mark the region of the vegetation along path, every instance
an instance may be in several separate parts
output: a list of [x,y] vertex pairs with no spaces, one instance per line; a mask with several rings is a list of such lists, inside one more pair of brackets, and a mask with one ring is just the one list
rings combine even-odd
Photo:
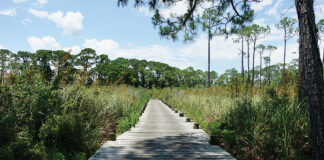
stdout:
[[129,131],[119,136],[116,141],[107,141],[89,160],[114,159],[189,159],[236,159],[219,146],[208,144],[209,136],[201,129],[193,129],[194,122],[186,122],[186,117],[180,117],[179,114],[174,112],[159,100],[150,100],[145,111],[136,126]]

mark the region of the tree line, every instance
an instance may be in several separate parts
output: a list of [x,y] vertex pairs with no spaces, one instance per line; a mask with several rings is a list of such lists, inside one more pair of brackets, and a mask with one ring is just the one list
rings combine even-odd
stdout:
[[[1,77],[1,84],[8,83],[14,83],[14,77],[25,74],[25,72],[38,72],[47,83],[52,83],[54,88],[74,83],[81,83],[87,85],[97,84],[100,85],[125,84],[137,87],[149,88],[180,87],[208,86],[208,72],[190,67],[182,70],[164,63],[144,60],[119,58],[111,61],[106,54],[97,55],[95,50],[89,48],[85,48],[78,55],[73,55],[68,52],[61,50],[54,51],[48,50],[39,50],[34,53],[19,51],[15,53],[5,49],[0,49]],[[260,81],[260,84],[269,84],[277,85],[280,81],[281,68],[282,64],[278,64],[270,65],[269,61],[265,61],[266,67],[256,66],[256,70],[249,70],[245,71],[242,77],[235,68],[227,70],[222,74],[218,75],[215,71],[210,72],[211,84],[218,85],[224,85],[237,86],[245,82],[241,78],[255,72],[254,79]],[[297,59],[288,65],[289,74],[292,82],[296,82],[297,64]]]
[[[118,58],[114,60],[110,60],[106,54],[97,55],[95,50],[88,48],[84,48],[79,54],[75,55],[65,51],[59,50],[55,51],[47,50],[39,50],[34,53],[21,51],[14,53],[5,49],[0,49],[1,77],[1,84],[5,84],[5,80],[9,82],[13,76],[18,76],[24,74],[24,72],[39,72],[45,82],[52,83],[55,88],[64,85],[71,84],[76,82],[88,85],[95,83],[99,85],[124,84],[131,85],[137,87],[150,88],[155,87],[159,88],[170,87],[178,87],[182,86],[193,87],[197,85],[206,85],[206,72],[189,67],[183,70],[170,66],[167,64],[158,62],[134,59]],[[212,71],[213,78],[217,79],[217,73]]]

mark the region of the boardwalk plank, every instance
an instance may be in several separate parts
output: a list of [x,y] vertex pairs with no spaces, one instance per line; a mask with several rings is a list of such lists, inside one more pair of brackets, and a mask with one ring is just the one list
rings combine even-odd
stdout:
[[124,133],[118,137],[116,141],[107,141],[89,160],[119,159],[236,159],[219,146],[208,145],[209,137],[202,129],[193,129],[193,122],[186,122],[186,117],[179,117],[179,113],[175,113],[160,101],[158,100],[150,100],[146,109],[136,126],[129,131]]

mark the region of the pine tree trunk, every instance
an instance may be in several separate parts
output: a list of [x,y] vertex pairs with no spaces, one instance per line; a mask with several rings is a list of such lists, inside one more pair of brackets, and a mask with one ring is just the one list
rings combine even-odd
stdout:
[[322,63],[324,67],[324,47],[323,49],[323,56],[322,54],[323,58],[322,56],[323,60]]
[[[285,64],[286,60],[286,45],[287,41],[285,38],[284,43],[284,59],[283,68],[283,72],[285,72],[285,66],[286,62]],[[286,32],[285,35],[286,37]]]
[[0,80],[0,84],[3,84],[4,82],[4,74],[5,68],[5,64],[4,60],[1,64],[1,73],[0,77],[1,75]]
[[256,44],[256,40],[254,40],[253,47],[253,55],[252,68],[252,88],[254,85],[254,68],[255,56]]
[[244,40],[242,35],[241,39],[242,37],[242,46],[241,50],[242,48],[241,52],[242,50],[241,57],[241,67],[242,81],[244,85]]
[[250,75],[249,70],[250,72],[250,65],[249,67],[250,61],[249,62],[250,55],[249,51],[250,53],[250,46],[248,41],[247,46],[247,50],[248,50],[247,54],[247,58],[248,64],[247,65],[248,71],[248,75],[247,79],[248,77],[247,82],[248,86],[249,85],[250,79]]
[[84,73],[88,72],[87,71],[88,65],[87,63],[85,64],[84,65]]
[[270,69],[271,63],[271,56],[269,53],[269,64],[268,69],[269,67],[268,78],[268,84],[270,87],[271,81],[271,67]]
[[[268,69],[269,71],[269,63],[267,67],[267,64],[265,64],[266,66],[266,72],[264,77],[266,77],[269,72]],[[268,76],[268,80],[269,82],[269,78]],[[266,82],[265,83],[266,85]]]
[[260,52],[260,74],[259,72],[260,76],[260,90],[261,88],[262,82],[261,78],[262,64],[262,54]]
[[[297,83],[298,89],[298,100],[299,102],[303,102],[304,101],[306,97],[305,84],[304,80],[305,78],[304,79],[305,71],[305,67],[303,66],[304,64],[304,52],[299,52],[299,57],[298,62],[299,60],[298,67],[299,68],[298,79]],[[302,51],[304,46],[300,44],[299,46],[299,50]]]
[[208,87],[210,87],[210,43],[211,37],[212,36],[208,35]]
[[[286,71],[285,67],[286,69],[285,65],[286,67],[286,47],[287,41],[285,37],[284,43],[284,56],[283,69],[281,75],[282,75],[281,80],[281,85],[288,85],[286,84],[287,82],[287,78]],[[285,36],[286,36],[286,30],[285,32]]]
[[255,48],[256,40],[254,40],[253,45],[253,54],[252,67],[252,88],[254,85],[254,62],[255,52]]
[[304,87],[308,99],[311,128],[312,143],[313,155],[314,160],[324,160],[324,93],[323,70],[321,62],[319,49],[317,41],[317,32],[315,22],[315,17],[313,5],[314,1],[312,0],[295,0],[296,9],[298,14],[300,43],[299,45],[300,59],[299,63],[304,63],[299,65],[301,70],[300,75],[300,79],[304,80]]
[[3,72],[4,72],[2,68],[0,76],[0,85],[4,84],[3,83]]

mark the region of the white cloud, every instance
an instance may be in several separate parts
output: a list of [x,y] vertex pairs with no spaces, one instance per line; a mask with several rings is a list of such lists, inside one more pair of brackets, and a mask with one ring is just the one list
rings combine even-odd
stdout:
[[320,19],[324,19],[324,0],[319,0],[322,1],[320,5],[320,2],[316,1],[318,2],[314,5],[315,14],[316,18],[316,22],[320,20]]
[[278,20],[280,18],[280,14],[278,12],[279,7],[282,5],[283,1],[284,0],[277,0],[277,1],[274,6],[267,11],[266,14],[270,16],[275,16]]
[[[212,39],[211,44],[211,59],[233,59],[238,57],[238,52],[237,48],[239,48],[240,44],[233,43],[232,38],[234,37],[228,37],[230,38],[226,39],[222,36],[217,36]],[[201,35],[196,41],[186,47],[178,49],[180,53],[181,56],[186,57],[190,57],[196,59],[207,59],[207,55],[208,47],[207,49],[208,40],[206,35]]]
[[1,45],[0,44],[0,49],[4,49],[5,48]]
[[[63,48],[66,51],[71,51],[72,54],[77,54],[84,48],[92,48],[96,51],[98,55],[103,54],[107,54],[110,59],[115,59],[120,57],[127,58],[146,59],[144,60],[162,62],[183,69],[192,66],[196,69],[206,70],[207,58],[207,35],[202,35],[195,41],[182,47],[172,48],[167,46],[154,44],[146,46],[139,46],[133,45],[126,48],[121,48],[117,41],[109,39],[100,40],[94,39],[86,39],[81,47],[77,45]],[[240,58],[239,52],[240,44],[234,43],[232,41],[233,36],[225,40],[224,37],[215,37],[211,42],[211,51],[212,69],[216,69],[214,62],[218,60],[223,60],[232,63]],[[28,41],[33,51],[40,49],[45,49],[58,50],[62,49],[60,44],[52,37],[47,36],[42,38],[32,37],[28,38]],[[291,54],[298,51],[298,44],[292,41],[291,40],[287,46],[287,63],[299,56],[296,54]],[[283,46],[281,42],[277,50],[272,55],[272,64],[278,63],[282,63],[283,59]],[[236,65],[232,64],[227,64],[230,66],[223,66],[223,68],[217,67],[218,71],[231,68]],[[259,65],[258,53],[255,64]],[[258,44],[263,42],[259,41]]]
[[48,0],[38,0],[38,2],[40,5],[44,5],[48,3]]
[[10,9],[4,10],[0,10],[0,15],[13,16],[17,15],[16,14],[16,9],[14,8]]
[[261,19],[257,19],[253,20],[253,24],[257,24],[261,26],[265,26],[265,19],[263,18],[259,18]]
[[[178,15],[184,15],[182,14],[186,13],[187,5],[186,1],[180,1],[173,4],[170,6],[163,6],[162,2],[159,3],[160,10],[159,11],[161,15],[163,15],[164,18],[170,18],[172,14],[173,15],[175,16]],[[150,10],[149,7],[145,6],[142,6],[138,8],[137,11],[141,13],[145,16],[147,16],[152,17],[154,14],[153,10]]]
[[262,1],[257,3],[257,2],[252,3],[251,8],[257,12],[258,11],[260,11],[265,7],[272,4],[272,0],[264,0]]
[[75,55],[80,53],[81,49],[79,46],[75,45],[76,46],[68,47],[67,47],[62,50],[69,52],[70,52],[70,53]]
[[83,16],[80,12],[74,12],[76,13],[71,12],[67,12],[65,17],[64,14],[65,13],[58,11],[60,12],[52,13],[48,18],[52,21],[54,21],[59,28],[63,28],[63,32],[74,36],[78,35],[80,30],[84,29],[83,28],[82,22],[84,17]]
[[35,16],[43,19],[45,18],[55,23],[58,28],[62,28],[63,29],[63,33],[66,34],[74,36],[78,36],[83,28],[82,22],[84,18],[82,14],[79,12],[67,12],[65,15],[63,12],[59,11],[52,13],[49,14],[49,13],[45,11],[41,11],[30,8],[29,11],[29,13],[33,14]]
[[42,7],[48,3],[48,0],[36,0],[38,1],[32,4],[34,6]]
[[112,52],[113,55],[111,56],[112,58],[123,57],[134,58],[151,60],[156,61],[161,61],[172,60],[174,57],[172,49],[169,48],[164,46],[160,45],[153,44],[153,45],[137,47],[132,48],[128,49],[120,49],[115,52]]
[[61,47],[59,43],[55,40],[55,38],[48,36],[46,36],[42,38],[34,37],[30,37],[28,38],[28,42],[30,46],[31,47],[33,52],[34,52],[40,49],[57,50],[61,49]]
[[26,1],[28,0],[13,0],[14,3],[21,3]]
[[28,25],[26,24],[31,22],[32,21],[28,18],[23,19],[21,22],[23,25]]
[[151,17],[155,14],[153,12],[148,9],[150,8],[143,6],[139,6],[141,7],[135,8],[138,12],[144,14],[142,15],[149,17]]
[[[298,58],[298,54],[292,54],[295,53],[293,52],[298,53],[298,43],[289,43],[291,44],[287,44],[287,48],[286,53],[287,53],[286,58],[286,63],[288,63],[292,61],[294,59]],[[278,49],[273,52],[271,56],[271,63],[274,64],[279,63],[283,63],[284,53],[283,55],[284,51],[284,45],[278,46]],[[268,54],[265,55],[268,56]]]
[[283,40],[283,31],[279,30],[277,27],[276,28],[274,24],[270,24],[269,27],[270,27],[271,33],[264,38],[262,39],[260,39],[260,43],[269,42],[269,41],[272,42],[280,40]]
[[106,54],[112,52],[113,52],[119,49],[119,44],[116,42],[112,40],[103,40],[99,41],[95,39],[87,39],[83,45],[86,48],[90,48],[95,49],[98,54]]
[[32,14],[37,17],[42,18],[47,18],[49,16],[48,12],[44,11],[40,11],[35,9],[30,8],[28,12]]
[[180,1],[178,2],[177,2],[169,7],[162,9],[160,11],[161,14],[164,15],[165,18],[168,18],[172,16],[172,15],[177,16],[185,14],[187,10],[187,5],[188,7],[187,1]]

